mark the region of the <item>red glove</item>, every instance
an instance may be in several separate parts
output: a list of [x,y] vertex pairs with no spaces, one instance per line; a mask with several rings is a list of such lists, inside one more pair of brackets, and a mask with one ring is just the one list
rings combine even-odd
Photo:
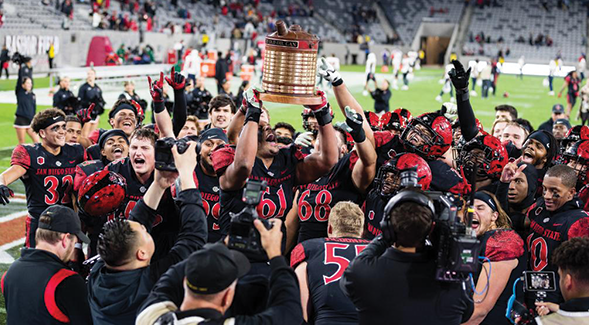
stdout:
[[180,73],[176,73],[175,71],[175,67],[172,67],[170,77],[165,77],[166,82],[174,89],[177,90],[181,90],[185,88],[185,77]]
[[317,95],[321,96],[321,100],[322,100],[321,104],[315,105],[306,105],[304,106],[310,109],[314,112],[315,112],[325,107],[329,104],[326,96],[324,92],[320,90],[317,90],[316,93]]
[[95,104],[93,103],[87,108],[78,110],[78,111],[76,114],[76,115],[80,120],[82,124],[85,123],[86,123],[92,120],[92,112],[95,106]]
[[160,77],[158,81],[152,83],[152,79],[148,76],[149,91],[154,102],[160,102],[160,103],[164,101],[163,94],[163,82],[164,78],[163,76],[163,72],[160,72]]
[[137,125],[141,125],[145,117],[143,110],[140,104],[133,100],[131,100],[131,103],[135,108],[137,112],[136,116],[137,120]]

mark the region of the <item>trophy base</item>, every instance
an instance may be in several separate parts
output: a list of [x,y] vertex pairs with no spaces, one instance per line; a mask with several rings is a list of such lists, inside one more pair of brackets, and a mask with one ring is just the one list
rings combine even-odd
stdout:
[[262,101],[266,101],[270,102],[287,104],[304,105],[318,105],[322,103],[322,99],[321,96],[311,95],[313,96],[293,96],[277,94],[263,92],[259,94]]

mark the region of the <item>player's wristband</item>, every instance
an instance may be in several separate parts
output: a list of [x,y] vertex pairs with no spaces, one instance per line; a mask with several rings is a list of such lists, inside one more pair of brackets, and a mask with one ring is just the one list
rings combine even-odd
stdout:
[[320,126],[324,126],[332,122],[333,117],[331,116],[330,111],[330,107],[329,102],[328,104],[321,108],[317,110],[313,111],[314,115],[317,120],[317,121]]
[[337,79],[332,82],[332,86],[336,87],[341,85],[342,83],[343,85],[343,79],[341,78],[339,78]]
[[163,112],[165,110],[165,106],[163,101],[159,102],[157,101],[153,101],[153,109],[156,114],[159,113]]
[[457,102],[461,102],[468,101],[469,99],[470,94],[469,93],[468,87],[461,89],[456,89],[456,96]]
[[261,108],[255,108],[257,107],[249,106],[246,113],[244,125],[251,121],[256,123],[260,123],[259,122],[261,116],[261,112],[262,112]]
[[365,141],[366,137],[365,132],[363,128],[358,129],[360,130],[355,130],[353,129],[351,133],[350,131],[350,134],[354,140],[355,143],[361,143]]

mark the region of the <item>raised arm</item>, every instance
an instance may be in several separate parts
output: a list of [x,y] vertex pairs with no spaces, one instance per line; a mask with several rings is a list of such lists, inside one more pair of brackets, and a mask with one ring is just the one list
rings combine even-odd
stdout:
[[[237,145],[239,138],[239,136],[244,126],[245,119],[246,117],[247,103],[241,104],[240,108],[236,112],[231,120],[227,130],[227,137],[228,135],[229,144]],[[244,99],[245,101],[245,96]]]
[[297,164],[296,171],[297,180],[298,184],[304,184],[312,182],[327,173],[337,163],[338,157],[338,150],[335,135],[335,130],[331,124],[332,118],[330,106],[325,95],[322,91],[317,91],[322,97],[322,104],[311,106],[308,107],[313,111],[319,125],[319,133],[317,141],[319,141],[320,149],[312,154],[304,158],[304,160]]
[[458,60],[453,60],[452,63],[454,67],[448,74],[452,83],[456,90],[456,96],[458,115],[462,135],[467,142],[476,137],[479,131],[476,125],[476,119],[471,105],[469,99],[469,80],[471,71],[470,67],[466,72],[463,66]]
[[174,89],[174,97],[173,120],[172,122],[173,126],[173,132],[176,137],[179,134],[185,123],[186,122],[187,112],[186,98],[184,93],[185,85],[185,77],[181,73],[175,72],[175,67],[172,67],[170,77],[165,78],[166,82]]
[[158,81],[152,82],[152,78],[148,76],[148,84],[153,103],[153,114],[155,114],[155,120],[158,127],[160,131],[162,137],[171,137],[175,138],[173,126],[171,118],[169,114],[165,108],[164,102],[163,91],[163,81],[164,79],[163,72],[160,72],[160,77]]
[[[363,116],[353,110],[347,106],[345,108],[347,132],[350,133],[355,143],[355,148],[359,159],[354,166],[352,173],[352,180],[354,185],[361,193],[365,192],[372,182],[375,176],[376,170],[376,165],[377,157],[375,149],[371,142],[367,141],[367,137],[363,125]],[[372,130],[370,130],[370,134],[372,135]]]
[[253,168],[255,162],[258,146],[258,131],[261,114],[262,103],[259,99],[259,93],[254,90],[244,93],[247,103],[247,111],[245,117],[245,122],[243,130],[241,133],[240,140],[236,147],[233,161],[220,176],[219,180],[221,188],[226,191],[236,190],[243,187]]

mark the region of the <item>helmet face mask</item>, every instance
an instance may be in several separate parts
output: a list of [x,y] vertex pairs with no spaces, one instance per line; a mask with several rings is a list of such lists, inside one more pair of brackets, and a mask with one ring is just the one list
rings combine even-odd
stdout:
[[483,135],[476,137],[464,145],[460,151],[457,163],[463,168],[466,178],[470,180],[476,170],[476,181],[483,181],[489,179],[495,180],[500,178],[503,169],[508,161],[507,151],[498,139],[490,135]]
[[401,184],[401,172],[411,169],[417,171],[417,184],[423,190],[428,190],[432,180],[431,169],[424,159],[415,154],[409,153],[403,153],[397,155],[385,163],[378,171],[377,177],[375,179],[377,193],[384,199],[388,199],[395,195],[398,191],[402,189]]
[[587,171],[589,168],[589,141],[580,140],[576,142],[572,142],[566,150],[559,159],[558,163],[565,164],[574,169],[578,176],[577,185],[578,189],[583,186],[588,184],[589,180],[587,176]]
[[405,147],[408,151],[417,153],[425,159],[431,160],[441,157],[449,149],[452,142],[452,128],[450,123],[445,117],[435,113],[426,113],[412,120],[402,134],[401,139]]

